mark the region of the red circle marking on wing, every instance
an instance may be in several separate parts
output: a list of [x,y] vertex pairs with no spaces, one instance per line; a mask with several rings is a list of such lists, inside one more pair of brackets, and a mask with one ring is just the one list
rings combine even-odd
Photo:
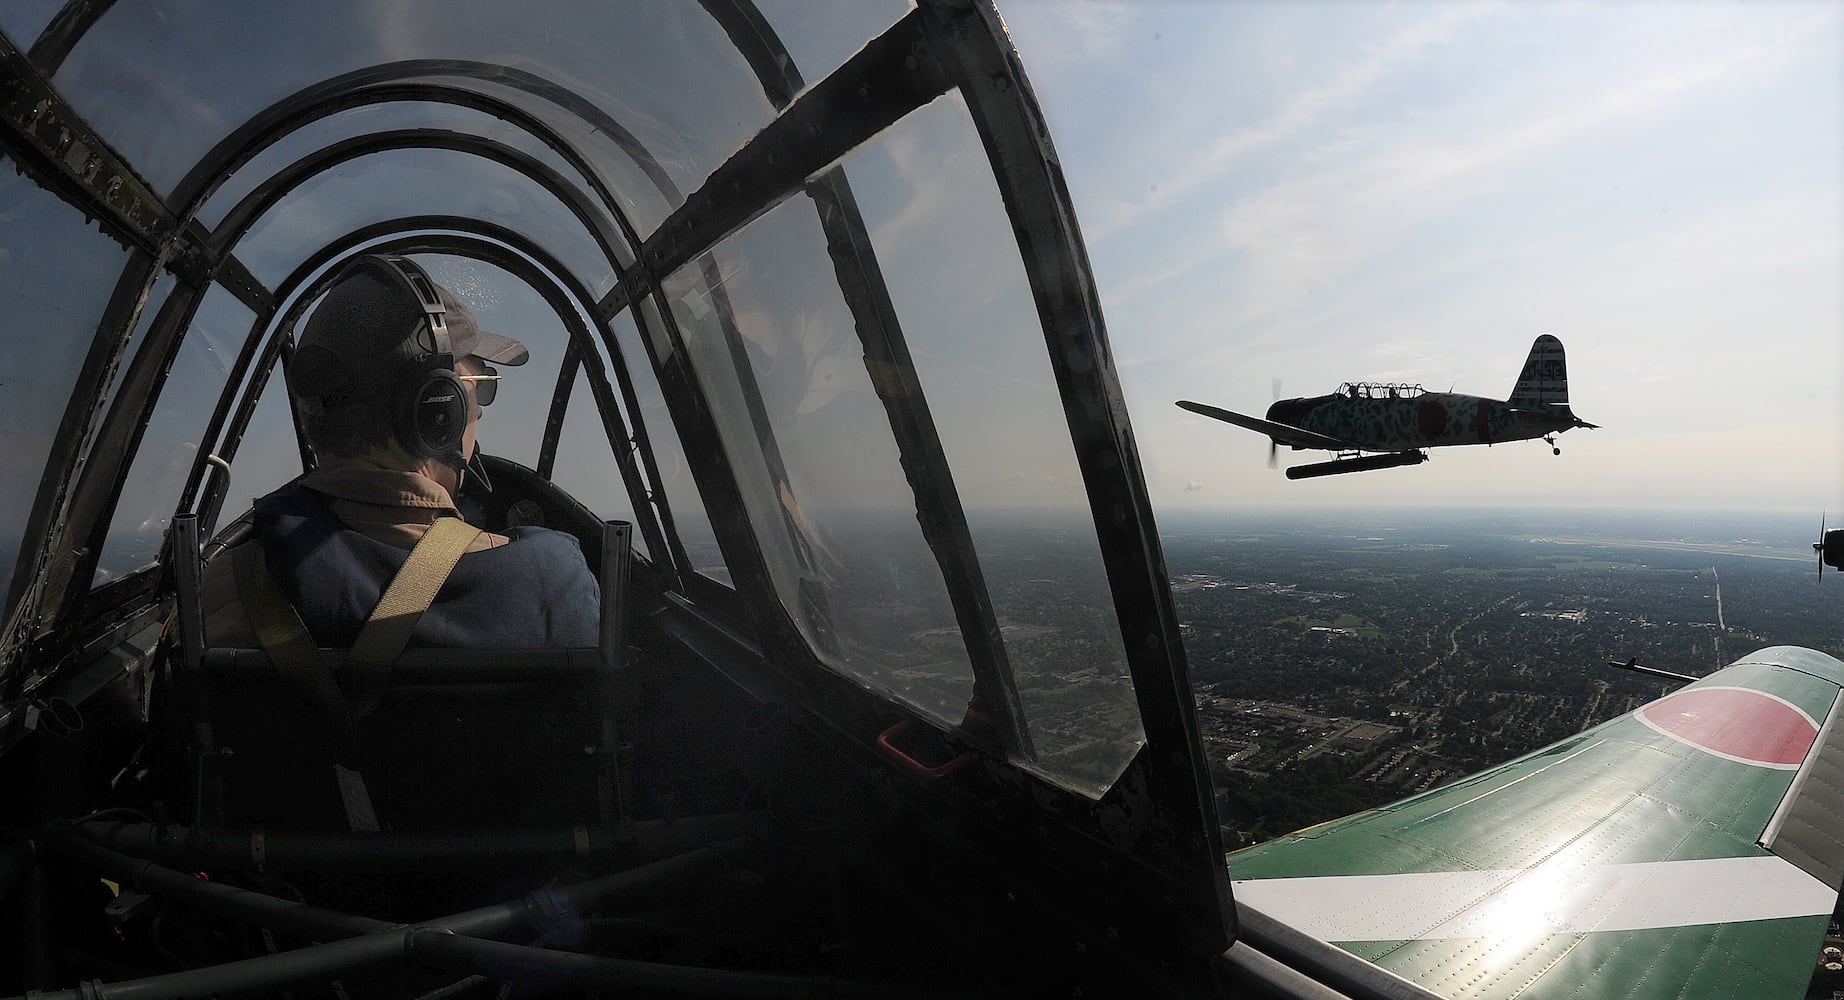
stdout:
[[1817,734],[1817,725],[1806,713],[1782,699],[1751,689],[1713,686],[1681,690],[1641,708],[1635,714],[1643,723],[1668,736],[1727,759],[1777,769],[1796,769],[1803,761]]

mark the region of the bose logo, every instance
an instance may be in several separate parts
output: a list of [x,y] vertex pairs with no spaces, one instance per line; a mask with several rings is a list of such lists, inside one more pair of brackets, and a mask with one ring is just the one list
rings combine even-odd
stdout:
[[454,400],[457,397],[453,394],[448,394],[444,395],[438,395],[429,397],[423,400],[423,404],[436,403],[442,403]]

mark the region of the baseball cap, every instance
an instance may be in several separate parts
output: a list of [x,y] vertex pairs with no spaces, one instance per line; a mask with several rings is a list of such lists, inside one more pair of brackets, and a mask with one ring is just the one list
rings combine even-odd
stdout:
[[[422,306],[383,261],[367,255],[350,264],[336,278],[298,336],[286,381],[295,398],[333,407],[341,401],[389,391],[412,368],[414,359],[430,350]],[[481,329],[473,313],[446,288],[435,286],[445,309],[445,324],[455,360],[470,356],[499,365],[519,366],[530,358],[526,346],[514,338]]]

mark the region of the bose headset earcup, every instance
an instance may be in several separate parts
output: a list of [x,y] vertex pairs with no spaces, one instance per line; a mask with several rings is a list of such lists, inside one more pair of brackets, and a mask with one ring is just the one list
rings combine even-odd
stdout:
[[409,404],[409,411],[399,423],[399,439],[412,454],[420,458],[442,458],[458,453],[466,425],[468,402],[463,385],[451,368],[413,372],[410,380],[414,383],[402,397]]

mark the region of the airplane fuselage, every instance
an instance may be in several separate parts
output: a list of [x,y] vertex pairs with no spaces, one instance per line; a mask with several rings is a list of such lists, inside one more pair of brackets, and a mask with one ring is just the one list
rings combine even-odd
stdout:
[[1486,444],[1540,438],[1581,425],[1571,414],[1471,395],[1454,393],[1407,393],[1395,396],[1354,396],[1337,394],[1279,400],[1268,409],[1266,419],[1352,442],[1364,451],[1410,451],[1439,446]]

